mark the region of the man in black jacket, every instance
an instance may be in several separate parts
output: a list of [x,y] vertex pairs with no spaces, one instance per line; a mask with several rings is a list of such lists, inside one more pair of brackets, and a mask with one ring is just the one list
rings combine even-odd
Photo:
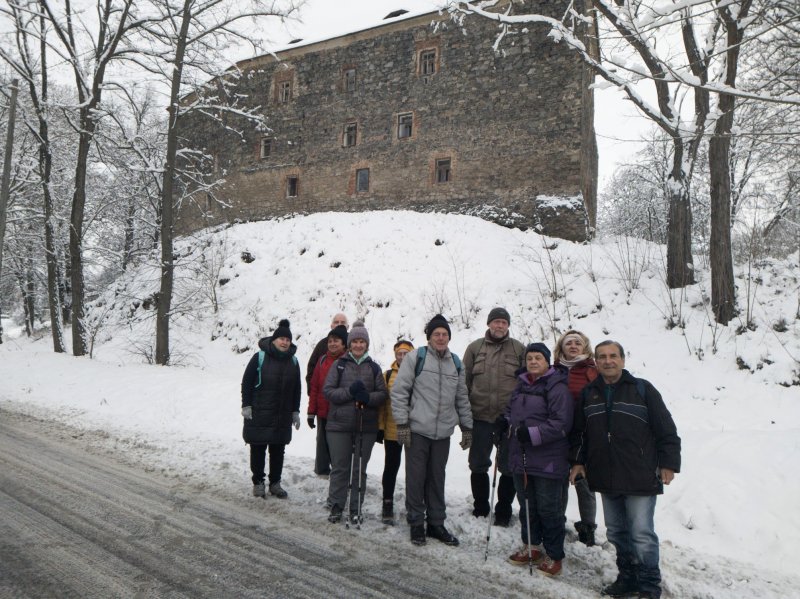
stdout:
[[592,491],[601,493],[608,540],[615,546],[619,573],[616,581],[602,590],[603,595],[618,597],[660,598],[661,594],[659,560],[659,541],[654,529],[654,513],[657,495],[663,493],[663,484],[670,484],[680,468],[680,441],[674,422],[659,393],[649,382],[634,377],[626,370],[624,349],[616,341],[603,341],[595,348],[595,360],[600,376],[583,389],[580,409],[576,411],[571,439],[571,460],[570,483],[585,475]]

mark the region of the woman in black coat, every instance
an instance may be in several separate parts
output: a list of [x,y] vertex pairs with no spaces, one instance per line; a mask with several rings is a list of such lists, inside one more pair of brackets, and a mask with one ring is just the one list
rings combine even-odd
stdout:
[[262,338],[259,342],[260,351],[253,355],[245,370],[241,384],[242,406],[241,412],[244,419],[243,436],[245,443],[250,444],[250,463],[253,485],[253,496],[266,497],[265,476],[266,451],[269,447],[269,493],[281,499],[289,496],[280,484],[284,458],[285,447],[291,440],[292,434],[291,427],[300,428],[299,412],[301,391],[300,372],[288,320],[283,319],[271,337]]

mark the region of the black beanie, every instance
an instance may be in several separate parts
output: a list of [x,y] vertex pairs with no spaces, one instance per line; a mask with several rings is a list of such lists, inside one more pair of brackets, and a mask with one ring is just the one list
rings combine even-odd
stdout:
[[429,341],[433,331],[437,328],[446,328],[449,338],[452,338],[451,330],[448,322],[444,316],[439,313],[432,318],[426,326],[424,331]]
[[551,353],[545,344],[539,342],[529,344],[526,348],[525,354],[533,352],[542,354],[545,358],[548,364],[551,364]]
[[283,337],[288,338],[291,342],[292,338],[292,333],[290,329],[290,321],[287,319],[282,319],[272,335],[272,339]]
[[510,326],[511,321],[509,312],[505,308],[497,307],[492,309],[489,313],[487,320],[487,325],[496,319],[503,319],[507,321]]
[[327,338],[334,337],[340,338],[346,348],[348,340],[348,335],[347,328],[343,325],[338,325],[332,329]]

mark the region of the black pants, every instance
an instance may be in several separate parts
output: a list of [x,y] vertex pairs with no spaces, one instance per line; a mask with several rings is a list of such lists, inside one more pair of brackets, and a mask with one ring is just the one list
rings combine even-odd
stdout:
[[402,445],[396,441],[384,440],[385,460],[385,464],[382,478],[383,500],[393,500],[397,476],[401,464],[402,454]]
[[264,482],[265,478],[265,464],[267,447],[269,447],[269,475],[268,479],[270,484],[281,481],[281,477],[284,460],[285,444],[272,444],[268,445],[258,444],[250,444],[250,464],[252,475],[252,480],[255,485]]

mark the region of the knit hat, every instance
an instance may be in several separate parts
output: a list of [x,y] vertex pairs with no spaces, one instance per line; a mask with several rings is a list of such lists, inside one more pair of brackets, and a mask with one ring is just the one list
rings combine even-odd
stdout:
[[540,342],[536,342],[528,345],[525,352],[526,355],[533,352],[542,354],[545,358],[548,364],[552,363],[551,362],[551,353],[545,344]]
[[272,336],[273,339],[284,337],[288,338],[291,342],[292,338],[292,333],[290,329],[290,321],[287,319],[281,319],[278,326],[273,333]]
[[496,319],[502,319],[509,323],[510,326],[511,321],[509,312],[505,308],[497,307],[492,309],[489,313],[487,320],[487,325]]
[[366,341],[368,347],[370,342],[368,332],[362,320],[356,320],[351,329],[347,338],[349,344],[354,340],[359,339]]
[[440,314],[437,314],[430,320],[426,326],[424,331],[428,340],[429,340],[433,332],[436,328],[446,328],[449,338],[452,338],[451,330],[448,322],[444,316]]
[[327,337],[329,340],[332,336],[340,339],[346,348],[348,341],[348,333],[346,327],[343,325],[338,325],[331,330]]
[[396,352],[401,349],[405,349],[410,352],[414,350],[413,344],[409,341],[402,339],[398,341],[393,347],[393,351]]

